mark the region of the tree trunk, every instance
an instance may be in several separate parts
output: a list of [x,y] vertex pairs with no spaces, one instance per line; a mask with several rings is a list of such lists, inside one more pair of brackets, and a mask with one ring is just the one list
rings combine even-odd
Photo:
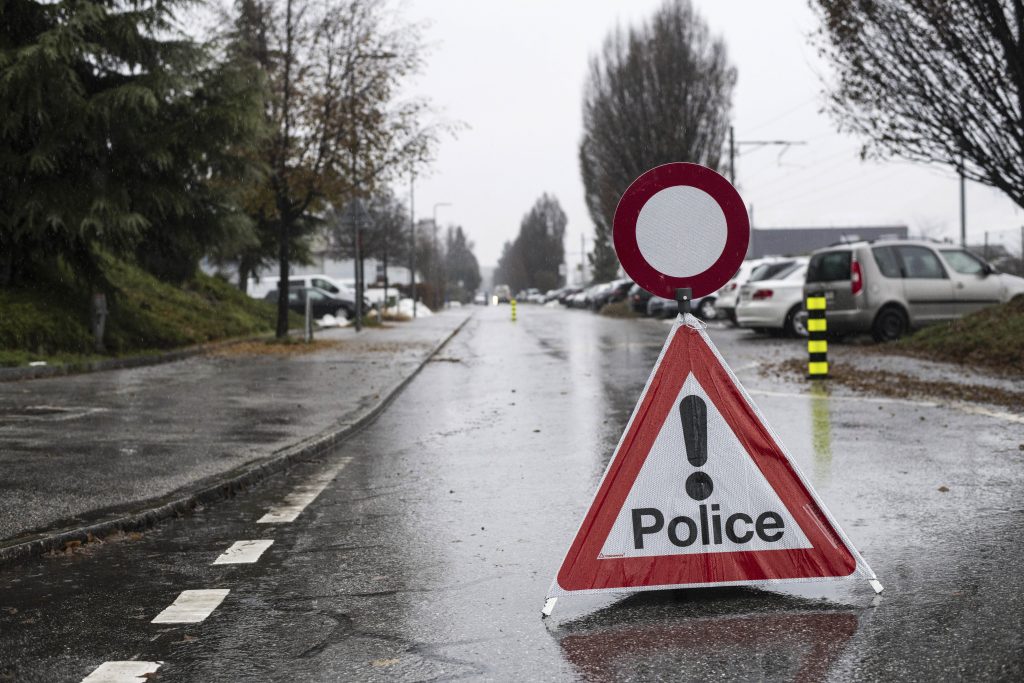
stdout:
[[249,259],[244,257],[239,261],[238,272],[238,287],[243,293],[247,293],[247,282],[253,271]]
[[4,245],[0,245],[4,247],[0,256],[0,287],[7,287],[14,284],[15,280],[16,246],[12,243]]
[[289,277],[289,220],[283,215],[280,222],[278,238],[279,242],[279,273],[278,294],[276,336],[280,340],[288,335],[288,325],[289,311],[288,307]]

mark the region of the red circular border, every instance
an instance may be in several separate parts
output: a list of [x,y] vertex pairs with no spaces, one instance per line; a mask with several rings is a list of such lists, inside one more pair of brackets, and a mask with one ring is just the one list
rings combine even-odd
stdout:
[[[639,285],[653,294],[674,300],[676,289],[690,287],[695,299],[715,292],[735,274],[746,255],[750,234],[749,221],[746,208],[738,192],[723,176],[708,168],[697,164],[678,162],[659,166],[642,174],[627,189],[620,199],[614,215],[613,236],[615,251],[626,273]],[[650,198],[660,191],[672,186],[691,186],[706,192],[719,204],[726,218],[727,232],[726,245],[718,259],[703,272],[687,277],[672,277],[658,271],[646,261],[640,251],[636,237],[636,226],[640,211]]]

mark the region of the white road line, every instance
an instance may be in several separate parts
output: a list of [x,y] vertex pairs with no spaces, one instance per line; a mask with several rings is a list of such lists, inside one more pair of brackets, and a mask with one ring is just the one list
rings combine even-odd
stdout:
[[244,540],[242,541],[237,541],[219,556],[213,563],[214,565],[255,563],[266,550],[273,544],[274,540]]
[[912,405],[922,407],[939,407],[940,403],[907,399],[861,396],[818,396],[808,393],[771,391],[752,389],[747,389],[748,393],[755,395],[790,398],[822,399],[832,401],[865,402],[872,403]]
[[164,662],[132,661],[109,661],[102,664],[85,678],[81,683],[144,683],[149,680],[147,674],[155,673]]
[[817,396],[805,393],[768,391],[764,390],[748,389],[748,393],[755,395],[789,398],[822,399],[832,401],[862,402],[880,404],[899,404],[930,408],[947,407],[955,409],[965,413],[979,415],[1020,424],[1024,424],[1024,416],[1002,411],[992,410],[979,406],[961,402],[941,402],[906,399],[863,396]]
[[282,504],[273,507],[256,523],[282,523],[294,521],[310,503],[314,501],[318,496],[334,479],[341,470],[352,460],[349,456],[330,469],[321,473],[305,484],[298,487],[286,496]]
[[153,619],[151,623],[198,623],[204,621],[220,604],[229,593],[229,589],[204,589],[202,590],[187,590],[182,592],[174,602]]
[[1024,424],[1024,416],[1012,414],[1007,412],[990,410],[982,407],[964,404],[955,404],[953,405],[962,411],[973,414],[977,414],[1022,424]]

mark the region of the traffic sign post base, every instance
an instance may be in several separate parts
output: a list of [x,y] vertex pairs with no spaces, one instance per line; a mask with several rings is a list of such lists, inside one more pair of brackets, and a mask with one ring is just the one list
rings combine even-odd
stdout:
[[677,288],[675,291],[675,297],[678,307],[678,313],[681,317],[691,313],[692,289],[688,287],[683,288]]

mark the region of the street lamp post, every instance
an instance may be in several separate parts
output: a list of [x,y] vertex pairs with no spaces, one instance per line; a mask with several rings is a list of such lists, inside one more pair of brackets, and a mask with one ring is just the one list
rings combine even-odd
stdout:
[[[448,202],[438,202],[433,205],[433,217],[432,221],[433,235],[433,246],[435,260],[438,255],[438,251],[437,236],[438,232],[437,213],[439,207],[450,207],[453,205]],[[441,284],[437,282],[438,266],[440,265],[435,262],[434,265],[435,286]]]

